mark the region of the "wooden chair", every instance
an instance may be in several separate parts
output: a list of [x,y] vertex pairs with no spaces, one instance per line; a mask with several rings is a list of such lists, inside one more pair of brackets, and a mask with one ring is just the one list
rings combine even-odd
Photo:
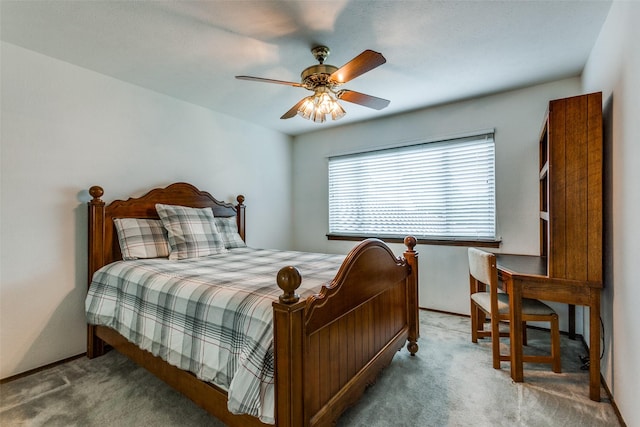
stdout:
[[[479,337],[492,337],[493,368],[500,369],[500,361],[510,361],[510,355],[500,355],[500,336],[510,336],[507,332],[499,333],[499,321],[509,321],[509,299],[507,294],[498,291],[498,277],[495,254],[469,247],[468,252],[469,263],[472,341],[476,344]],[[550,321],[551,341],[551,354],[546,356],[524,355],[522,361],[533,363],[548,363],[552,365],[553,372],[561,373],[559,322],[557,313],[546,304],[536,299],[522,298],[522,325],[518,326],[523,328],[523,344],[526,345],[526,321]],[[484,325],[487,315],[490,319],[491,331],[484,331]],[[508,327],[516,327],[514,324]]]

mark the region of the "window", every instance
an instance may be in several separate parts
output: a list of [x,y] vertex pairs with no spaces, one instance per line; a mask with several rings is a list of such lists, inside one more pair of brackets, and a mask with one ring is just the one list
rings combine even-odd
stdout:
[[496,241],[495,202],[495,149],[493,132],[473,136],[332,157],[328,161],[329,189],[329,238],[365,237],[400,238],[410,234],[426,240]]

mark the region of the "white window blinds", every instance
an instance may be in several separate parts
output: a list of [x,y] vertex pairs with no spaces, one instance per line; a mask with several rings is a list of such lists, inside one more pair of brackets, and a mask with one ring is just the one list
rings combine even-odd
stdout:
[[329,187],[329,235],[345,236],[403,237],[407,235],[437,239],[466,240],[492,240],[496,238],[495,213],[495,150],[493,133],[485,133],[480,135],[340,156],[330,157],[328,163]]

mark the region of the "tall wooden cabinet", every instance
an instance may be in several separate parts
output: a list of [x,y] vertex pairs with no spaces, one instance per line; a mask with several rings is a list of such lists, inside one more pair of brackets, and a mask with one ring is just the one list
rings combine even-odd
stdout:
[[550,101],[540,140],[540,254],[547,259],[547,273],[549,277],[581,281],[602,282],[603,200],[602,196],[603,186],[602,93],[594,93]]
[[[588,327],[589,331],[589,398],[600,402],[600,295],[602,287],[603,252],[603,180],[602,99],[601,92],[550,101],[540,138],[540,257],[523,255],[497,254],[498,275],[509,295],[511,325],[522,324],[522,298],[532,298],[569,304],[569,335],[575,337],[575,305],[589,307]],[[510,354],[512,379],[517,382],[523,381],[522,328],[510,327]]]

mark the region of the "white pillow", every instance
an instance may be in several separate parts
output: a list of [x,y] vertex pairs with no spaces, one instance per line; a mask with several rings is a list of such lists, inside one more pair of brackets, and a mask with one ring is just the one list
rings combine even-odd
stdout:
[[153,258],[168,257],[170,251],[167,231],[160,220],[135,218],[114,218],[114,222],[118,237],[123,260],[127,260]]
[[215,224],[212,210],[208,208],[195,208],[172,205],[156,204],[156,209],[161,220],[168,233],[168,239],[170,247],[169,259],[175,260],[207,256],[227,252],[222,239]]

